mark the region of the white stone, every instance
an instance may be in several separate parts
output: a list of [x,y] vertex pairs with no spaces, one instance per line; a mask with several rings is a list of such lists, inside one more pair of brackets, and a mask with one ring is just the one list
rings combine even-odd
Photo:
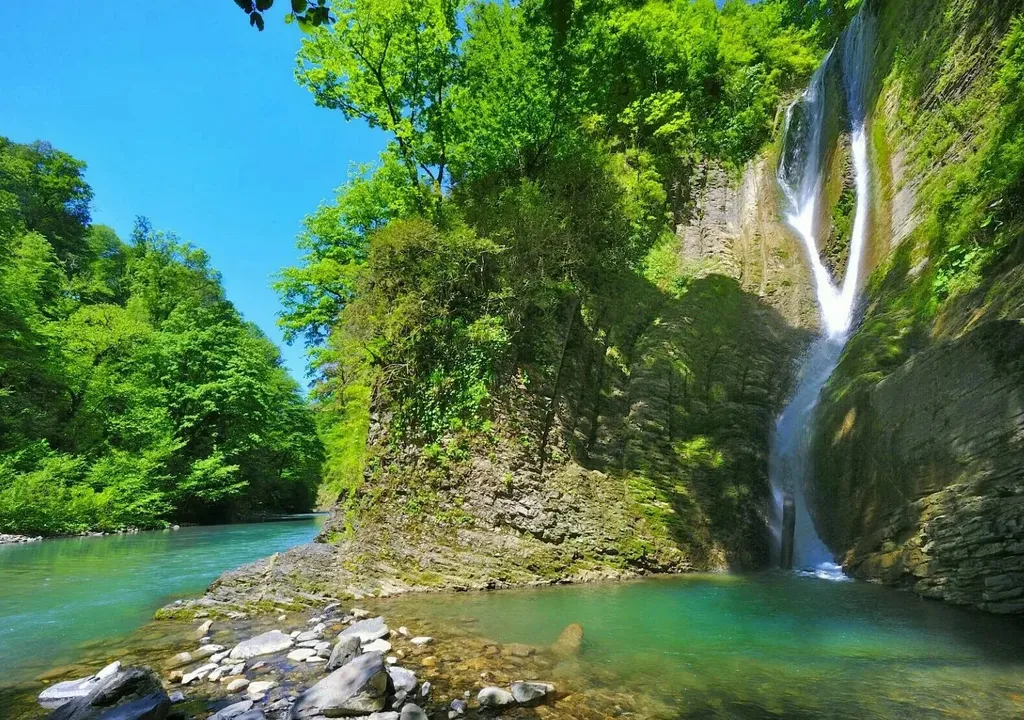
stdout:
[[226,650],[215,654],[210,657],[210,661],[214,663],[219,663],[229,656],[229,651]]
[[219,667],[215,664],[211,663],[202,666],[184,675],[181,680],[181,684],[186,685],[203,678]]
[[191,653],[191,655],[193,660],[198,660],[213,656],[226,650],[224,646],[213,644],[206,644]]
[[386,640],[382,639],[377,639],[362,646],[362,652],[377,652],[386,653],[390,652],[392,648],[392,644]]
[[403,636],[407,637],[411,634],[410,633],[407,627],[401,625],[398,629],[399,634]]
[[262,699],[268,691],[277,686],[277,683],[273,681],[256,681],[250,683],[247,689],[247,696],[254,701],[258,701]]
[[293,643],[293,639],[278,630],[272,630],[244,641],[235,646],[230,653],[230,658],[245,660],[256,656],[275,653],[290,648]]
[[290,652],[287,657],[289,660],[296,661],[302,661],[316,654],[315,650],[308,648],[300,648]]
[[250,682],[247,678],[239,678],[234,680],[233,680],[227,685],[226,690],[232,693],[241,691],[247,688]]
[[398,662],[398,658],[395,656],[387,656],[385,660],[386,660],[386,663],[390,665],[394,665]]
[[411,638],[410,642],[415,645],[424,645],[428,643],[432,642],[433,638],[428,636],[419,636]]
[[94,675],[79,679],[58,683],[43,690],[38,697],[40,703],[49,708],[53,708],[69,700],[86,696],[104,680],[110,677],[120,669],[120,661],[115,661],[102,669]]

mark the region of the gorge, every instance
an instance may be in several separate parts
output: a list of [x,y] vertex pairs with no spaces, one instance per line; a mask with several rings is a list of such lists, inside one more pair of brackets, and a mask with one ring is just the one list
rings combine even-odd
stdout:
[[[0,444],[0,530],[34,530],[123,529],[137,506],[148,525],[245,516],[286,501],[297,510],[317,499],[329,514],[311,542],[309,525],[278,535],[248,527],[245,541],[209,554],[228,570],[197,596],[198,564],[161,593],[160,576],[190,556],[145,559],[146,607],[167,602],[138,633],[77,648],[52,633],[52,655],[70,665],[0,686],[0,700],[21,720],[43,716],[34,699],[55,681],[88,678],[111,662],[152,667],[165,718],[295,720],[342,712],[383,720],[474,717],[545,718],[997,718],[1024,715],[1024,103],[1024,3],[1019,0],[801,0],[447,4],[434,0],[342,0],[287,14],[305,30],[295,76],[319,106],[383,132],[389,141],[375,166],[362,169],[304,221],[298,264],[277,275],[284,335],[309,349],[309,394],[285,376],[274,348],[226,302],[217,273],[147,228],[135,242],[110,246],[127,258],[94,305],[76,261],[52,261],[64,274],[32,330],[54,366],[75,369],[66,394],[33,395],[32,372],[12,383],[1,355]],[[199,267],[204,295],[162,320],[159,275],[138,270],[163,247],[175,273]],[[260,349],[249,373],[224,374],[232,360],[195,361],[224,334],[201,324],[210,306],[227,316],[241,346]],[[34,230],[9,241],[1,224],[0,279],[35,277],[35,248],[59,241]],[[107,380],[113,356],[159,391],[132,393]],[[107,351],[91,313],[139,326]],[[73,363],[71,318],[94,333],[95,356]],[[169,418],[163,446],[146,435],[146,417]],[[242,8],[260,31],[274,3]],[[54,499],[31,517],[26,496]],[[271,388],[253,401],[250,375]],[[0,285],[0,332],[9,317]],[[150,351],[155,336],[175,351]],[[146,480],[160,492],[133,495]]]

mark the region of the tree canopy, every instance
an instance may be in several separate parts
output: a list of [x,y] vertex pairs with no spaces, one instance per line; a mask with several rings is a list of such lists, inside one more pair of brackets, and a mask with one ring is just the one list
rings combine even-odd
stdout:
[[0,531],[52,533],[158,526],[169,521],[216,521],[257,513],[309,509],[314,498],[322,453],[311,414],[297,385],[282,367],[277,348],[226,300],[219,277],[205,252],[169,234],[156,232],[141,218],[127,244],[109,228],[90,224],[91,190],[84,178],[85,164],[43,143],[19,145],[0,137]]
[[640,4],[615,0],[491,2],[458,0],[337,0],[330,6],[336,22],[310,30],[298,54],[296,76],[317,104],[384,131],[390,140],[377,165],[361,170],[307,220],[299,241],[304,261],[280,274],[276,285],[285,302],[281,322],[290,340],[302,339],[311,351],[321,423],[330,458],[326,472],[336,486],[358,482],[352,433],[366,433],[369,398],[388,406],[396,435],[428,442],[456,429],[487,424],[495,390],[525,372],[541,384],[558,376],[559,330],[568,314],[582,310],[618,272],[643,272],[649,253],[688,210],[689,185],[700,164],[711,161],[737,168],[755,155],[772,134],[781,101],[801,88],[822,56],[819,15],[804,17],[802,2],[729,0],[720,9],[713,0],[659,0]]

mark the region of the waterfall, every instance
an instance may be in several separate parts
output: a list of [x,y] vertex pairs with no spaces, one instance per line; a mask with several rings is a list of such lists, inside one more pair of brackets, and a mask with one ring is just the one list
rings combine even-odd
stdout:
[[[861,10],[813,76],[806,91],[787,109],[782,160],[778,172],[778,183],[787,202],[784,219],[802,240],[811,268],[823,333],[814,341],[802,361],[795,392],[777,420],[769,464],[769,473],[775,502],[772,527],[777,549],[781,545],[782,504],[787,494],[793,499],[795,515],[793,562],[798,571],[829,579],[841,579],[845,577],[816,530],[803,493],[808,480],[811,428],[821,390],[838,363],[852,324],[861,263],[868,226],[870,190],[866,132],[865,90],[869,70],[870,18]],[[851,133],[851,151],[855,176],[856,205],[847,265],[841,284],[837,286],[821,260],[816,237],[823,180],[829,73],[837,68],[842,74],[846,112]]]

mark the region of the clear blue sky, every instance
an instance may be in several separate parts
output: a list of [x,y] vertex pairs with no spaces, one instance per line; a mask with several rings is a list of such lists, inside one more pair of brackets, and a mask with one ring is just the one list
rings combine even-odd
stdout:
[[229,299],[281,346],[292,373],[300,378],[305,364],[301,347],[284,347],[274,321],[280,304],[269,286],[272,273],[298,260],[294,240],[302,219],[346,179],[352,164],[374,161],[385,139],[359,123],[346,123],[341,113],[313,107],[312,96],[293,81],[294,56],[302,35],[295,25],[284,26],[285,0],[267,14],[267,29],[259,34],[231,0],[201,0],[180,3],[151,0],[70,0],[63,2],[23,3],[0,1],[0,133],[19,143],[42,139],[88,163],[87,179],[95,191],[93,221],[109,225],[126,239],[136,215],[148,215],[156,229],[172,231],[210,252],[213,265],[222,272]]

